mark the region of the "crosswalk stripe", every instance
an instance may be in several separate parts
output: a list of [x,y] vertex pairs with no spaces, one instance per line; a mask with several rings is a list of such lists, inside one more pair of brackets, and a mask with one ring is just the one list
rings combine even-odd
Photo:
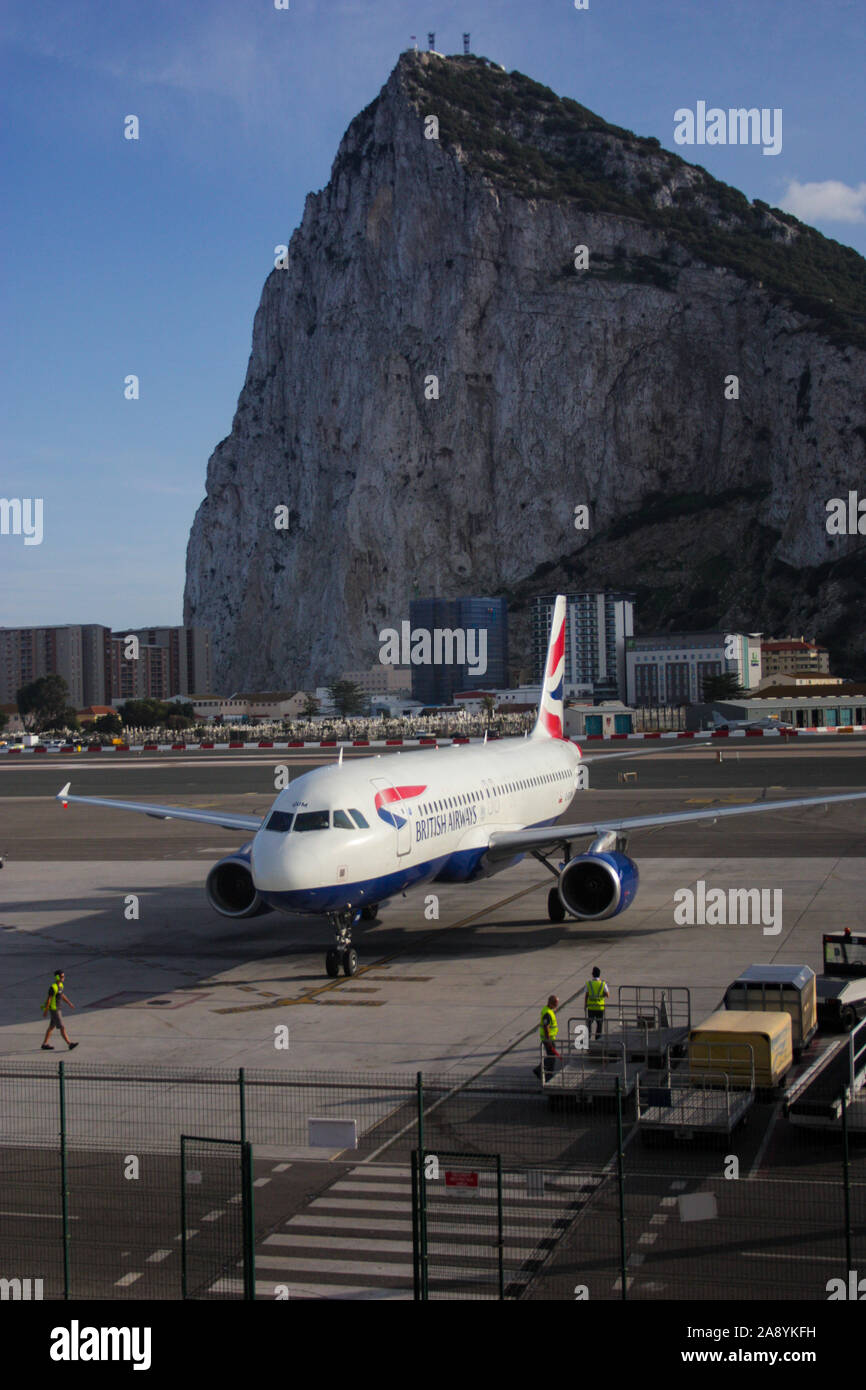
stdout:
[[256,1252],[256,1268],[317,1273],[327,1273],[337,1275],[346,1274],[354,1276],[411,1278],[413,1265],[409,1262],[393,1263],[387,1262],[305,1258],[293,1256],[262,1255]]
[[[344,1170],[324,1192],[285,1220],[282,1229],[265,1236],[256,1247],[256,1296],[274,1299],[278,1288],[287,1287],[289,1298],[410,1300],[413,1296],[411,1184],[407,1166],[361,1164]],[[459,1298],[461,1286],[472,1287],[473,1296],[496,1298],[498,1262],[499,1207],[495,1179],[479,1164],[479,1188],[446,1187],[444,1176],[453,1166],[444,1158],[440,1161],[441,1178],[427,1180],[429,1272],[430,1287],[444,1297]],[[530,1191],[527,1173],[503,1173],[503,1194],[506,1198],[505,1259],[506,1280],[512,1295],[532,1279],[539,1257],[550,1248],[601,1180],[597,1175],[544,1174],[544,1186]],[[242,1280],[221,1275],[212,1288],[214,1292],[243,1293]],[[455,1171],[474,1171],[472,1159],[453,1164]]]
[[[362,1231],[367,1230],[381,1232],[389,1232],[401,1234],[410,1233],[412,1226],[411,1219],[408,1215],[401,1220],[385,1218],[352,1216],[352,1229]],[[326,1215],[304,1214],[294,1215],[286,1224],[288,1230],[301,1227],[312,1228],[319,1228],[332,1232],[336,1229],[337,1217]]]

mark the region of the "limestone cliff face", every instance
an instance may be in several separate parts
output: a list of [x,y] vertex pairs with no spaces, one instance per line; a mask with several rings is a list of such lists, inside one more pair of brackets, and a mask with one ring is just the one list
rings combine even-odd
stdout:
[[[737,256],[759,234],[778,249],[806,234],[792,219],[761,210],[757,233],[736,208],[721,207],[708,176],[648,142],[587,121],[571,134],[524,104],[498,144],[479,156],[477,124],[460,126],[460,104],[436,85],[456,71],[459,61],[404,54],[377,100],[354,120],[341,144],[327,188],[308,198],[302,223],[290,242],[289,267],[269,274],[255,319],[251,355],[231,434],[214,450],[188,547],[185,619],[211,629],[216,690],[302,687],[377,659],[379,630],[406,617],[411,596],[507,593],[513,603],[517,659],[529,597],[559,586],[615,585],[637,592],[639,627],[708,626],[819,633],[854,671],[866,628],[862,537],[830,537],[825,502],[866,485],[865,353],[857,340],[742,269]],[[702,258],[682,223],[667,227],[663,217],[684,202],[726,233],[735,270],[713,244]],[[552,196],[543,179],[566,160],[595,178],[588,196]],[[479,66],[479,83],[496,83],[507,107],[510,78]],[[425,139],[425,116],[442,116],[440,140]],[[574,508],[589,506],[589,529],[574,529]],[[588,247],[588,269],[573,268],[577,245]],[[725,380],[739,380],[739,399],[726,399]],[[277,507],[288,508],[286,529],[274,526]],[[546,163],[533,172],[532,138]]]

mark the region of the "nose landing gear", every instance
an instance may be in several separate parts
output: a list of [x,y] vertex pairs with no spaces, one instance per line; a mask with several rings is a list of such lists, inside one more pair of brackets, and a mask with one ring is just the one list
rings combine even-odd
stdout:
[[335,945],[327,951],[325,961],[326,971],[329,977],[334,978],[339,976],[341,967],[347,977],[353,977],[358,971],[358,956],[351,944],[352,927],[357,915],[353,910],[348,909],[344,911],[328,914],[335,936]]

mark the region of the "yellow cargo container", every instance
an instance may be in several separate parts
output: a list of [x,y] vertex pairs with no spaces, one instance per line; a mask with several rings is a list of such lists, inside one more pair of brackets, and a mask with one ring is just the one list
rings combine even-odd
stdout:
[[779,1084],[792,1064],[792,1019],[788,1012],[771,1012],[739,1011],[722,1009],[714,1013],[689,1032],[689,1068],[694,1074],[720,1072],[744,1081],[751,1069],[745,1044],[751,1046],[754,1057],[755,1086],[769,1089]]

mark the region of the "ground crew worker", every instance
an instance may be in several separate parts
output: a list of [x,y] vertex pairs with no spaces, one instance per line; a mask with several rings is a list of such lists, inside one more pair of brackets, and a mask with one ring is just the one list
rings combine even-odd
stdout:
[[[553,993],[548,999],[547,1005],[542,1009],[539,1027],[539,1036],[545,1049],[544,1066],[544,1080],[549,1082],[555,1071],[555,1061],[560,1055],[555,1046],[555,1040],[558,1034],[558,1023],[555,1011],[559,1006],[559,998]],[[541,1080],[541,1064],[533,1069],[536,1076]]]
[[591,980],[587,981],[584,993],[586,1002],[586,1013],[589,1024],[589,1031],[591,1037],[593,1021],[596,1025],[596,1038],[601,1036],[604,1017],[605,999],[609,997],[609,990],[607,985],[601,978],[601,973],[599,967],[593,967]]
[[59,1006],[60,1002],[67,1004],[74,1010],[74,1006],[64,993],[65,972],[57,969],[53,983],[49,987],[48,995],[42,1009],[43,1015],[48,1014],[50,1020],[42,1046],[42,1050],[54,1050],[53,1046],[49,1044],[48,1039],[55,1028],[59,1030],[69,1049],[72,1050],[78,1046],[78,1042],[70,1042],[63,1023],[63,1019]]

